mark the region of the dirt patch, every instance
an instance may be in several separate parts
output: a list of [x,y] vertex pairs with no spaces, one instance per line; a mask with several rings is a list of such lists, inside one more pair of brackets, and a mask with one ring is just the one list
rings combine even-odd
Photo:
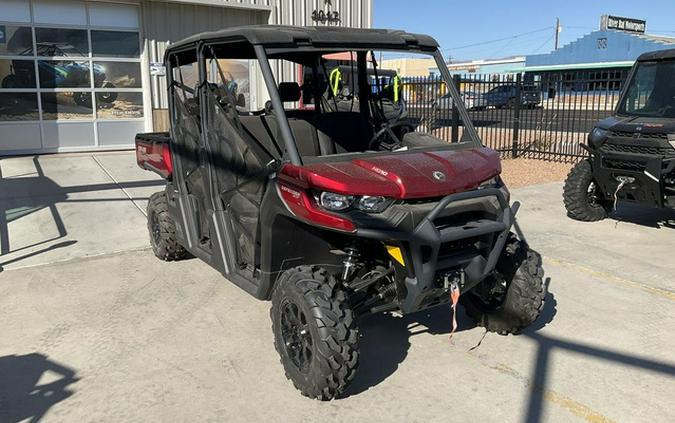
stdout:
[[551,162],[540,160],[520,158],[516,159],[506,159],[502,160],[502,177],[509,188],[514,188],[551,182],[564,181],[569,171],[573,165],[572,163],[565,163]]

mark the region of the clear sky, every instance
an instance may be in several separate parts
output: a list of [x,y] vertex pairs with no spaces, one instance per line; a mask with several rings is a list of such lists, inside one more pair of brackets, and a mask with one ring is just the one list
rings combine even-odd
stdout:
[[675,0],[658,0],[654,1],[638,0],[558,0],[554,1],[538,0],[463,0],[459,1],[443,0],[374,0],[374,27],[401,29],[411,32],[425,33],[434,36],[440,44],[446,59],[450,56],[454,60],[496,58],[514,55],[522,55],[548,52],[553,49],[553,40],[556,17],[560,18],[562,30],[559,37],[561,46],[599,28],[600,16],[606,14],[647,20],[647,33],[675,37]]

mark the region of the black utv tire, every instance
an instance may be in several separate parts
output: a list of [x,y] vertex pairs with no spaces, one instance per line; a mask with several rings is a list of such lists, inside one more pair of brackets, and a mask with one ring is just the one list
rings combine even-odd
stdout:
[[574,166],[570,171],[566,179],[563,190],[563,200],[569,217],[576,220],[589,222],[598,221],[606,218],[608,214],[608,207],[607,202],[600,198],[597,192],[597,186],[593,179],[593,173],[590,160],[585,159]]
[[316,266],[300,266],[286,271],[278,278],[272,297],[271,317],[276,349],[279,354],[287,377],[302,394],[308,397],[321,400],[331,400],[344,391],[354,377],[358,363],[358,332],[356,318],[348,303],[347,296],[335,279],[323,268]]
[[168,211],[168,204],[165,192],[158,192],[151,195],[148,203],[147,210],[148,227],[151,245],[154,253],[159,259],[166,261],[172,261],[184,259],[191,256],[178,242],[176,238],[176,229],[175,224]]
[[[516,334],[530,325],[538,318],[544,305],[545,291],[541,256],[535,251],[530,249],[526,243],[511,235],[497,265],[497,270],[506,283],[506,291],[502,299],[495,304],[487,304],[474,292],[478,287],[459,298],[469,316],[474,319],[477,325],[484,327],[489,331],[498,333],[502,335]],[[485,283],[489,283],[492,279],[487,279]]]

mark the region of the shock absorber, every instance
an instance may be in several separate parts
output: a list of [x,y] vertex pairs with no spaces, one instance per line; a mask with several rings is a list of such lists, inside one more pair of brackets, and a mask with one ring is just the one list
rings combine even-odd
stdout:
[[342,281],[346,283],[350,281],[356,268],[358,265],[358,259],[360,255],[359,251],[355,248],[346,248],[345,250],[346,256],[343,263]]

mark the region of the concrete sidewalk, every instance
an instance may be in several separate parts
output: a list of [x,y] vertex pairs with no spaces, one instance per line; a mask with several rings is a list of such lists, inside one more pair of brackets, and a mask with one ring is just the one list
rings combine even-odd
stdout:
[[15,268],[147,247],[148,241],[144,215],[147,199],[152,193],[161,189],[163,182],[157,175],[137,168],[134,152],[123,152],[33,156],[0,159],[0,268],[7,270]]
[[[61,238],[78,242],[10,263],[0,277],[0,422],[30,419],[61,422],[80,421],[237,421],[569,422],[675,422],[672,394],[675,390],[675,286],[672,261],[675,213],[623,206],[615,219],[588,225],[565,218],[559,183],[514,190],[513,197],[523,203],[518,217],[531,245],[543,254],[549,291],[544,312],[535,325],[519,336],[496,336],[474,326],[460,308],[460,331],[449,341],[449,308],[443,307],[404,317],[387,314],[363,319],[360,326],[361,364],[351,389],[340,399],[325,404],[301,397],[284,376],[273,342],[268,303],[255,300],[197,259],[164,264],[147,249],[147,239],[144,215],[135,207],[159,186],[135,186],[158,183],[150,174],[134,169],[133,156],[127,154],[63,157],[70,169],[84,169],[89,174],[77,178],[47,157],[40,157],[45,179],[64,190],[53,193],[45,181],[24,197],[23,204],[53,203],[68,233]],[[7,219],[15,232],[10,241],[16,248],[56,236],[51,231],[37,229],[31,237],[30,219],[54,232],[50,206],[43,206],[36,211]],[[3,178],[25,171],[2,160]],[[101,219],[93,215],[95,205],[107,210]],[[28,157],[22,166],[35,172],[35,164]],[[75,257],[79,258],[38,266],[30,265]],[[15,252],[20,257],[40,245]],[[131,195],[132,202],[116,184],[113,178]],[[100,253],[92,258],[83,245]],[[90,191],[77,186],[97,187]]]

